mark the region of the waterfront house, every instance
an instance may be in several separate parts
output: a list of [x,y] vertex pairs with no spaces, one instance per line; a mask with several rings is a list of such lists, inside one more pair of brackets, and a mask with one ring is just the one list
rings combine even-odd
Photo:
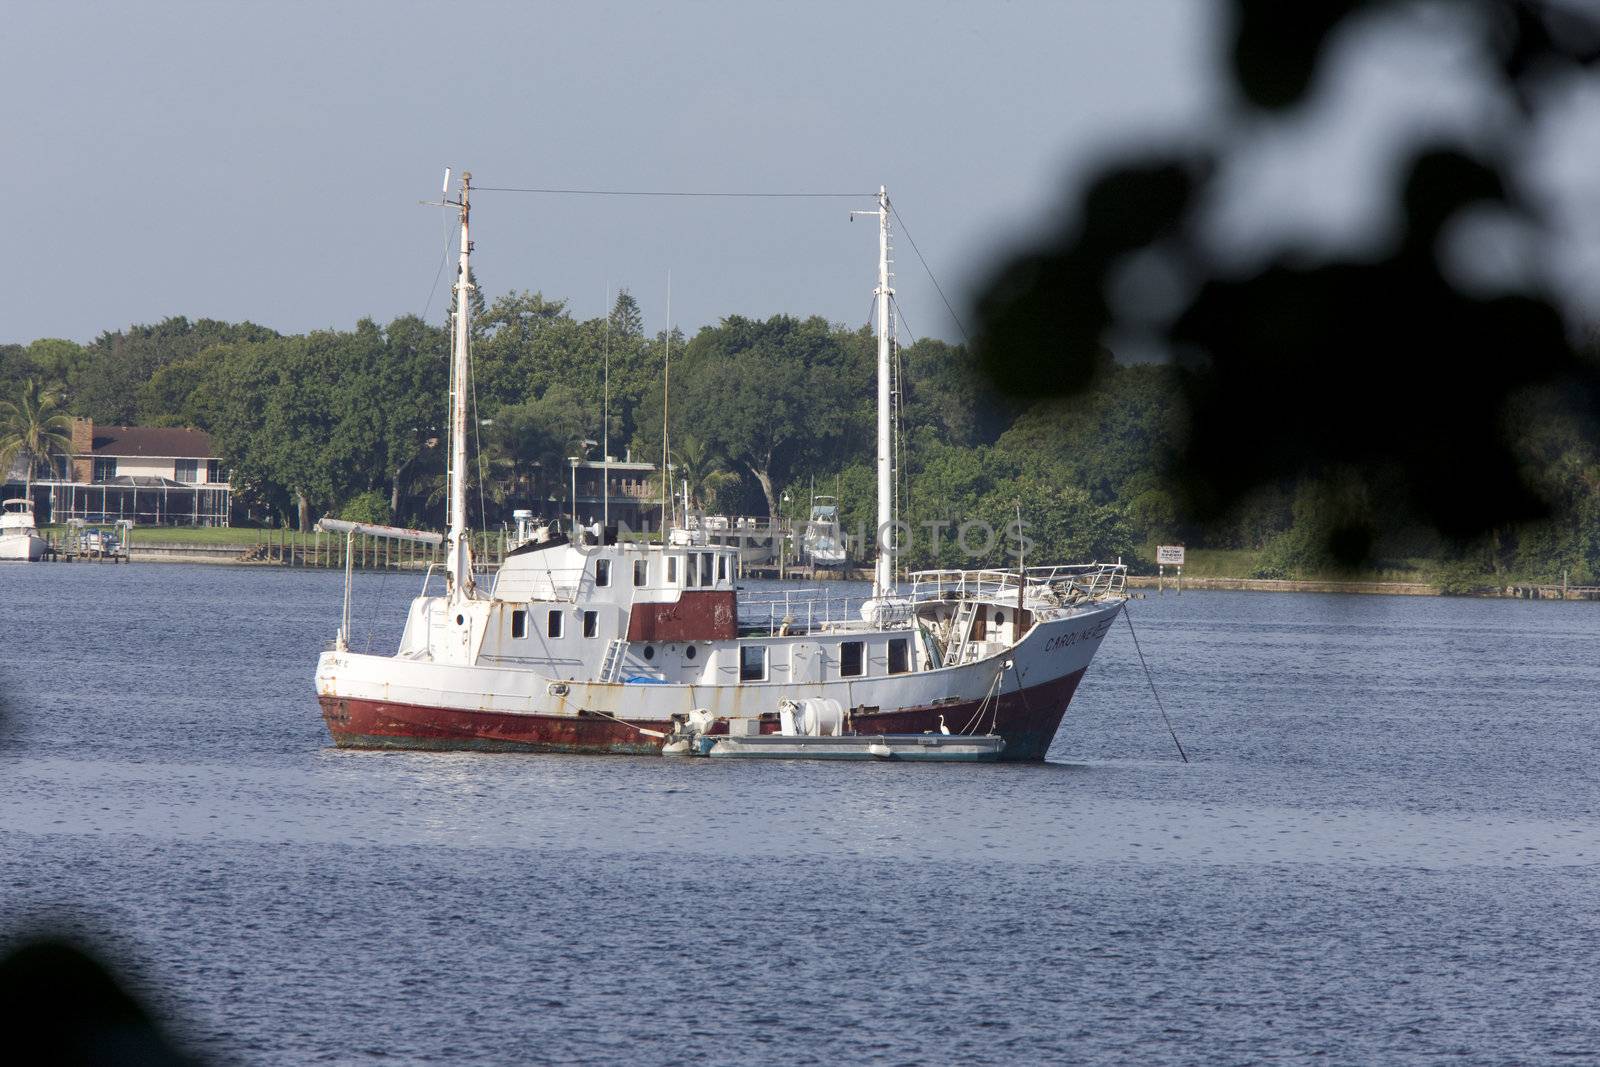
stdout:
[[57,458],[52,478],[34,481],[34,501],[43,522],[62,523],[75,518],[90,523],[112,523],[126,518],[138,525],[227,526],[233,496],[228,473],[208,434],[197,429],[137,426],[96,426],[91,418],[73,418],[71,455],[64,460]]

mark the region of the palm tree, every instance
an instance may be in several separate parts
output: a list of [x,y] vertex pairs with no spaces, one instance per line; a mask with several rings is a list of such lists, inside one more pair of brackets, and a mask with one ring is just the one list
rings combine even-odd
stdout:
[[48,473],[53,456],[70,457],[72,420],[62,408],[62,395],[58,389],[41,385],[29,378],[15,400],[0,400],[0,476],[7,472],[19,454],[26,457],[26,494],[30,497],[35,471],[42,466]]
[[[674,491],[687,480],[691,507],[714,509],[720,495],[740,481],[739,475],[726,469],[717,453],[698,438],[684,434],[672,454]],[[652,495],[659,495],[659,474],[652,478]]]

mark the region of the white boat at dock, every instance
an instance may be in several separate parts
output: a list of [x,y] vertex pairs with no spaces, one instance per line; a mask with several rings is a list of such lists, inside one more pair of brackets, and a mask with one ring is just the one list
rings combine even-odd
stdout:
[[838,518],[837,502],[835,497],[813,495],[809,518],[801,537],[801,561],[815,568],[831,569],[844,567],[849,563]]
[[38,533],[31,501],[25,498],[11,498],[0,502],[0,560],[29,562],[43,559],[49,544]]

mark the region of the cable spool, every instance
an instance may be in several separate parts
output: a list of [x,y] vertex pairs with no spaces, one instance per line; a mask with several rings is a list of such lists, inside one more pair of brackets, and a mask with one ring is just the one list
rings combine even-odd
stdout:
[[779,706],[781,733],[790,736],[839,736],[843,733],[844,715],[840,702],[830,698],[805,698],[797,700],[783,700]]

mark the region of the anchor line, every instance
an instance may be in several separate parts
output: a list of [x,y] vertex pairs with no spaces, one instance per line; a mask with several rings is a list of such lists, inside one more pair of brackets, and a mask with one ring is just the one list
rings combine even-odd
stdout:
[[[967,723],[958,733],[964,735],[975,729],[976,725],[981,721],[981,717],[986,706],[990,704],[991,700],[995,700],[995,715],[998,707],[996,694],[1004,672],[1003,666],[995,674],[988,691]],[[991,734],[993,731],[993,719],[991,725]]]
[[648,736],[661,738],[665,739],[668,735],[660,731],[653,730],[625,720],[611,713],[599,710],[587,709],[591,714],[606,718],[628,727]]
[[1189,760],[1173,728],[1167,713],[1161,700],[1132,623],[1128,607],[1123,604],[1123,615],[1128,627],[1154,699],[1183,762],[1187,764]]

